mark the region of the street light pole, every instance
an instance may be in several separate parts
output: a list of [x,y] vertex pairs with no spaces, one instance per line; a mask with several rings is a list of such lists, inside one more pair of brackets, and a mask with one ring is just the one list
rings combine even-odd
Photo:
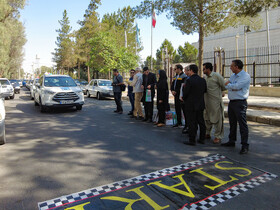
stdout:
[[41,75],[41,70],[39,66],[39,61],[40,59],[36,53],[36,58],[38,69],[40,72]]
[[236,59],[238,59],[238,38],[240,37],[238,33],[237,33],[235,37],[236,43]]
[[269,24],[269,18],[268,7],[266,10],[266,20],[267,36],[267,40],[268,56],[268,78],[269,76],[268,80],[268,84],[270,87],[272,80],[271,82],[272,71],[270,63],[271,62],[270,59],[271,50],[270,47],[270,39]]
[[247,73],[247,32],[251,32],[250,27],[248,26],[244,26],[244,69]]

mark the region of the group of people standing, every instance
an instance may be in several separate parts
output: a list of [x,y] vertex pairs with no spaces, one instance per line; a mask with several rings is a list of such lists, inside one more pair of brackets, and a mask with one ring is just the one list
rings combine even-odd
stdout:
[[[203,71],[205,78],[198,76],[198,66],[194,64],[189,65],[184,68],[179,64],[175,66],[175,71],[176,75],[173,79],[171,86],[171,92],[174,97],[176,116],[177,114],[177,123],[172,127],[182,127],[182,115],[186,121],[182,131],[183,134],[189,134],[189,140],[184,143],[193,146],[197,143],[204,144],[206,139],[211,139],[211,133],[214,129],[214,136],[213,143],[228,147],[234,147],[237,137],[237,122],[239,123],[242,147],[240,154],[247,154],[249,149],[248,138],[248,128],[246,119],[247,99],[249,95],[250,77],[248,73],[243,70],[243,64],[241,60],[233,60],[230,68],[233,74],[226,83],[223,78],[219,73],[213,72],[213,65],[210,63],[203,63]],[[128,84],[128,95],[131,105],[131,110],[128,114],[133,118],[144,121],[153,122],[154,97],[157,96],[158,121],[155,124],[159,127],[165,126],[165,118],[166,112],[170,110],[169,102],[169,90],[166,72],[163,70],[158,70],[158,81],[155,74],[150,72],[148,67],[143,67],[143,74],[141,67],[135,69],[130,71],[130,78]],[[227,89],[230,102],[228,106],[228,114],[230,127],[229,142],[220,144],[224,134],[224,111],[223,98]],[[116,88],[124,83],[121,76],[118,72],[114,72],[114,79],[113,83],[114,91],[121,92]],[[115,93],[115,99],[117,107],[116,113],[123,114],[119,93]],[[196,141],[198,126],[200,131],[198,139]],[[141,103],[144,105],[145,114],[143,114]]]

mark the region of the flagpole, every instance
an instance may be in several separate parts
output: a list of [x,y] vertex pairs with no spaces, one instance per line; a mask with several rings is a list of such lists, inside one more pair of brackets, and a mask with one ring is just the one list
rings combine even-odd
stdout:
[[151,72],[153,69],[153,20],[154,6],[153,8],[154,1],[152,0],[152,7],[151,22]]
[[138,32],[138,25],[136,20],[136,37],[135,35],[136,43],[136,51],[135,52],[137,57],[137,51],[138,45],[137,41],[138,42],[137,36]]

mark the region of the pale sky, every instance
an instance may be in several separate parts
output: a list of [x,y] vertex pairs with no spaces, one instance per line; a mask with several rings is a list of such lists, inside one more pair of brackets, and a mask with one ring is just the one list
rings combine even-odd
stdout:
[[[83,20],[83,15],[91,0],[28,0],[27,5],[21,13],[21,18],[26,28],[26,34],[27,42],[24,48],[25,56],[23,66],[25,72],[32,72],[32,64],[34,64],[34,68],[44,65],[50,67],[55,64],[52,61],[52,53],[56,47],[55,43],[58,33],[55,31],[60,28],[58,21],[62,19],[63,12],[66,8],[73,31],[79,29],[78,20]],[[183,45],[186,41],[192,43],[198,41],[198,34],[188,35],[182,35],[182,33],[170,24],[171,21],[167,19],[165,15],[159,15],[157,19],[156,27],[153,31],[153,57],[155,57],[156,50],[160,47],[164,39],[168,39],[173,44],[174,48],[178,48],[179,45]],[[140,31],[140,38],[144,48],[140,54],[141,58],[145,60],[147,56],[151,55],[151,18],[146,19],[139,19],[137,20]],[[140,4],[141,0],[103,0],[101,5],[98,10],[101,19],[105,13],[110,13],[129,5],[133,7]],[[36,61],[36,54],[40,59]]]

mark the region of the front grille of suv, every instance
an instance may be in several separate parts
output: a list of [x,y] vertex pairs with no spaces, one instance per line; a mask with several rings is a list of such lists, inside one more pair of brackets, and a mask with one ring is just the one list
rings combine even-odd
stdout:
[[79,99],[78,95],[74,92],[64,92],[62,93],[57,93],[53,98],[54,101],[59,102],[63,100],[70,100],[77,101]]

